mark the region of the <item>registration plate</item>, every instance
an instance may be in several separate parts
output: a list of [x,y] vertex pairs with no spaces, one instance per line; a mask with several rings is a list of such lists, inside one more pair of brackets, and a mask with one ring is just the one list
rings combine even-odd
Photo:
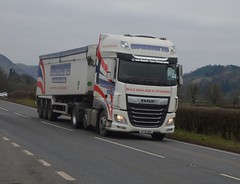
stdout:
[[145,130],[139,130],[139,133],[144,134],[152,134],[154,132],[152,130],[148,130],[144,129]]

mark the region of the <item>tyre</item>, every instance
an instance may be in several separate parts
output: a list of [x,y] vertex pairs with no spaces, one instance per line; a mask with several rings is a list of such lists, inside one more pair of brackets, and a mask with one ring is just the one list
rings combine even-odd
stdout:
[[47,119],[51,121],[53,121],[57,119],[57,114],[53,112],[53,109],[51,101],[48,102],[47,111]]
[[107,118],[106,113],[104,110],[100,112],[100,115],[98,123],[98,130],[100,134],[100,135],[104,136],[108,136],[109,134],[109,132],[106,128],[107,122]]
[[38,101],[38,116],[39,118],[43,118],[43,101],[44,100],[40,99]]
[[39,118],[43,118],[43,101],[41,98],[38,103],[38,114]]
[[83,129],[89,130],[90,128],[90,127],[87,123],[88,120],[87,115],[88,114],[84,114],[83,119]]
[[72,111],[71,119],[72,125],[75,129],[83,128],[83,119],[84,111],[80,109],[76,106],[75,106]]
[[47,109],[48,104],[47,100],[43,100],[43,118],[47,120],[48,118],[48,107]]
[[152,139],[155,140],[163,140],[165,136],[165,134],[159,133],[153,133],[152,135]]

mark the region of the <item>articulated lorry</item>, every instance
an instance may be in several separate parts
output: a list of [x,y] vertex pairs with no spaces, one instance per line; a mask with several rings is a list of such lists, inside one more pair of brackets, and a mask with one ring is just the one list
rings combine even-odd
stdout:
[[174,44],[169,39],[140,35],[122,35],[100,34],[99,43],[95,45],[91,45],[75,49],[58,52],[40,56],[36,94],[39,118],[50,120],[56,120],[58,116],[65,115],[70,116],[74,128],[82,128],[87,129],[91,127],[95,127],[101,135],[106,136],[111,132],[129,132],[148,134],[152,135],[152,139],[162,140],[166,134],[174,132],[175,113],[178,106],[177,87],[182,84],[182,66],[178,64],[178,60]]

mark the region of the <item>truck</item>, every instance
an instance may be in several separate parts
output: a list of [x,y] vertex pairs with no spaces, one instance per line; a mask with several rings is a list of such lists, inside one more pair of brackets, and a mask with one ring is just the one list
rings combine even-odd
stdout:
[[131,133],[150,134],[154,140],[162,140],[166,134],[174,133],[176,112],[178,105],[177,89],[183,83],[182,76],[182,65],[178,64],[178,59],[174,45],[169,39],[142,35],[124,35],[100,34],[98,44],[89,45],[84,47],[43,55],[39,56],[39,62],[37,86],[36,93],[38,117],[46,120],[55,121],[59,116],[64,115],[70,116],[73,127],[76,128],[88,129],[93,126],[102,136],[106,136],[114,132],[124,132]]

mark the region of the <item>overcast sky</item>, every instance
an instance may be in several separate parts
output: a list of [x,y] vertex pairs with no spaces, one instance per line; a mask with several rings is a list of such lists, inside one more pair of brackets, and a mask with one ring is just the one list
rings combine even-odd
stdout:
[[228,65],[232,64],[240,66],[240,0],[151,0],[0,0],[0,53],[6,56],[15,63],[22,63],[30,65],[38,65],[38,55],[85,46],[89,44],[98,43],[99,33],[126,34],[138,34],[153,35],[159,37],[166,37],[175,43],[179,59],[179,63],[183,64],[184,72],[187,73],[205,65],[214,64]]

